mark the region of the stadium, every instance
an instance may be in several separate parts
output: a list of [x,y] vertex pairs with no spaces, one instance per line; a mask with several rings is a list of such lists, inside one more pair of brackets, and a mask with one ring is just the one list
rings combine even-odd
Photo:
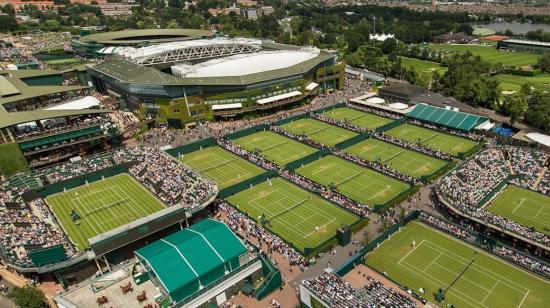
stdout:
[[344,69],[336,54],[315,48],[284,45],[253,39],[212,38],[181,41],[159,44],[143,47],[117,47],[112,50],[112,54],[99,64],[88,66],[87,70],[94,87],[103,94],[115,96],[122,105],[139,114],[143,118],[153,119],[170,127],[179,128],[202,121],[265,114],[307,102],[318,95],[340,89],[344,81]]

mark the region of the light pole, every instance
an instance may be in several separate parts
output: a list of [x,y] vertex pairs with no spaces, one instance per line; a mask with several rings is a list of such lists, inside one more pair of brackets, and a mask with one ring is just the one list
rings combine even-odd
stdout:
[[376,32],[376,16],[373,16],[374,25],[373,30],[373,47],[375,44],[376,36],[375,38]]

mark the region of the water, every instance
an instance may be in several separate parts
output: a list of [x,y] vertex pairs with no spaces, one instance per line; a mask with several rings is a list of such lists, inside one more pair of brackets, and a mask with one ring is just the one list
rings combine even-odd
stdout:
[[483,24],[472,24],[472,27],[479,26],[491,29],[497,32],[503,32],[507,30],[505,29],[510,29],[513,33],[518,34],[524,34],[530,31],[534,31],[540,29],[542,29],[547,32],[550,32],[550,25],[546,24],[538,23],[532,24],[534,23],[523,23],[501,22],[493,22],[495,23]]

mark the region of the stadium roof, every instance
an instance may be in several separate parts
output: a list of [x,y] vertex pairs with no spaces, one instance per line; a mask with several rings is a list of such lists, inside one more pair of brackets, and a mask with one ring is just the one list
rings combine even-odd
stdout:
[[315,58],[319,55],[319,51],[315,52],[307,51],[266,51],[248,54],[236,55],[224,58],[216,59],[191,66],[192,72],[185,74],[185,77],[214,77],[237,76],[255,74],[274,70],[287,68]]
[[243,85],[256,83],[306,73],[324,61],[331,59],[333,55],[325,53],[321,53],[315,57],[294,65],[282,68],[254,73],[236,76],[206,77],[188,77],[184,78],[164,73],[154,68],[138,65],[123,59],[108,59],[98,64],[89,67],[93,70],[111,77],[123,82],[134,84],[147,84],[166,85],[181,86],[204,85]]
[[7,112],[3,105],[52,94],[65,92],[87,88],[83,86],[31,86],[26,84],[22,79],[35,77],[62,74],[58,71],[50,70],[19,70],[15,71],[0,71],[0,92],[7,93],[6,91],[11,90],[10,94],[0,95],[0,128],[9,127],[15,125],[44,119],[68,116],[72,116],[85,114],[102,113],[106,110],[95,109],[73,110],[50,110],[40,109],[28,111],[12,112]]
[[469,131],[489,120],[487,118],[474,115],[453,110],[436,107],[423,104],[419,104],[406,115],[409,117],[445,126],[464,131]]
[[80,42],[86,43],[90,43],[94,42],[106,45],[134,45],[146,42],[152,42],[156,43],[177,41],[197,39],[205,37],[209,37],[215,35],[212,31],[196,29],[145,29],[143,30],[128,30],[97,33],[84,36],[80,38]]
[[[222,277],[228,272],[239,267],[238,257],[247,252],[247,248],[224,223],[210,219],[206,219],[186,229],[177,232],[137,250],[135,254],[154,275],[166,291],[171,295],[173,299],[178,301],[198,291],[200,286],[204,287]],[[226,266],[234,266],[229,268]]]
[[516,44],[531,45],[543,47],[550,47],[550,42],[546,42],[530,40],[512,39],[505,39],[507,40],[503,40],[503,42],[508,43]]
[[530,139],[547,147],[550,147],[550,136],[541,133],[533,132],[534,133],[530,133],[526,134],[526,137]]

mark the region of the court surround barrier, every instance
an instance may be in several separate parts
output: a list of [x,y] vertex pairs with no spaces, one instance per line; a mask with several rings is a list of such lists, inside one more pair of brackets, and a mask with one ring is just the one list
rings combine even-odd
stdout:
[[325,148],[304,157],[295,161],[289,163],[285,165],[285,169],[290,170],[292,171],[310,163],[311,163],[331,153],[330,152],[329,150]]
[[254,291],[254,295],[258,301],[264,298],[272,292],[280,287],[283,283],[282,275],[278,268],[273,265],[270,260],[260,255],[260,258],[262,262],[262,268],[265,279],[263,283]]
[[185,145],[175,148],[166,150],[167,153],[172,156],[176,158],[177,158],[181,155],[187,154],[198,150],[213,146],[216,146],[217,144],[216,140],[213,138],[206,138],[208,139],[201,140]]
[[400,119],[394,120],[394,121],[382,126],[375,129],[376,132],[383,133],[394,128],[399,126],[407,122],[406,118],[402,118]]
[[302,119],[306,119],[310,117],[309,114],[305,113],[301,114],[299,114],[291,117],[280,120],[276,122],[275,121],[275,125],[279,126],[296,121]]
[[411,187],[393,198],[387,202],[383,204],[376,205],[373,207],[373,211],[377,212],[381,212],[386,210],[402,202],[408,198],[410,196],[415,194],[420,189],[420,185],[411,185]]
[[269,130],[268,125],[265,124],[259,125],[251,127],[238,131],[225,135],[225,139],[229,140],[233,140],[241,138],[251,134],[262,131],[267,131]]
[[343,141],[335,145],[336,148],[342,150],[346,148],[356,144],[370,138],[368,135],[364,134],[359,134],[359,135]]
[[56,246],[40,249],[36,249],[29,252],[28,255],[34,265],[39,266],[60,262],[68,259],[65,248],[61,245],[56,245]]

